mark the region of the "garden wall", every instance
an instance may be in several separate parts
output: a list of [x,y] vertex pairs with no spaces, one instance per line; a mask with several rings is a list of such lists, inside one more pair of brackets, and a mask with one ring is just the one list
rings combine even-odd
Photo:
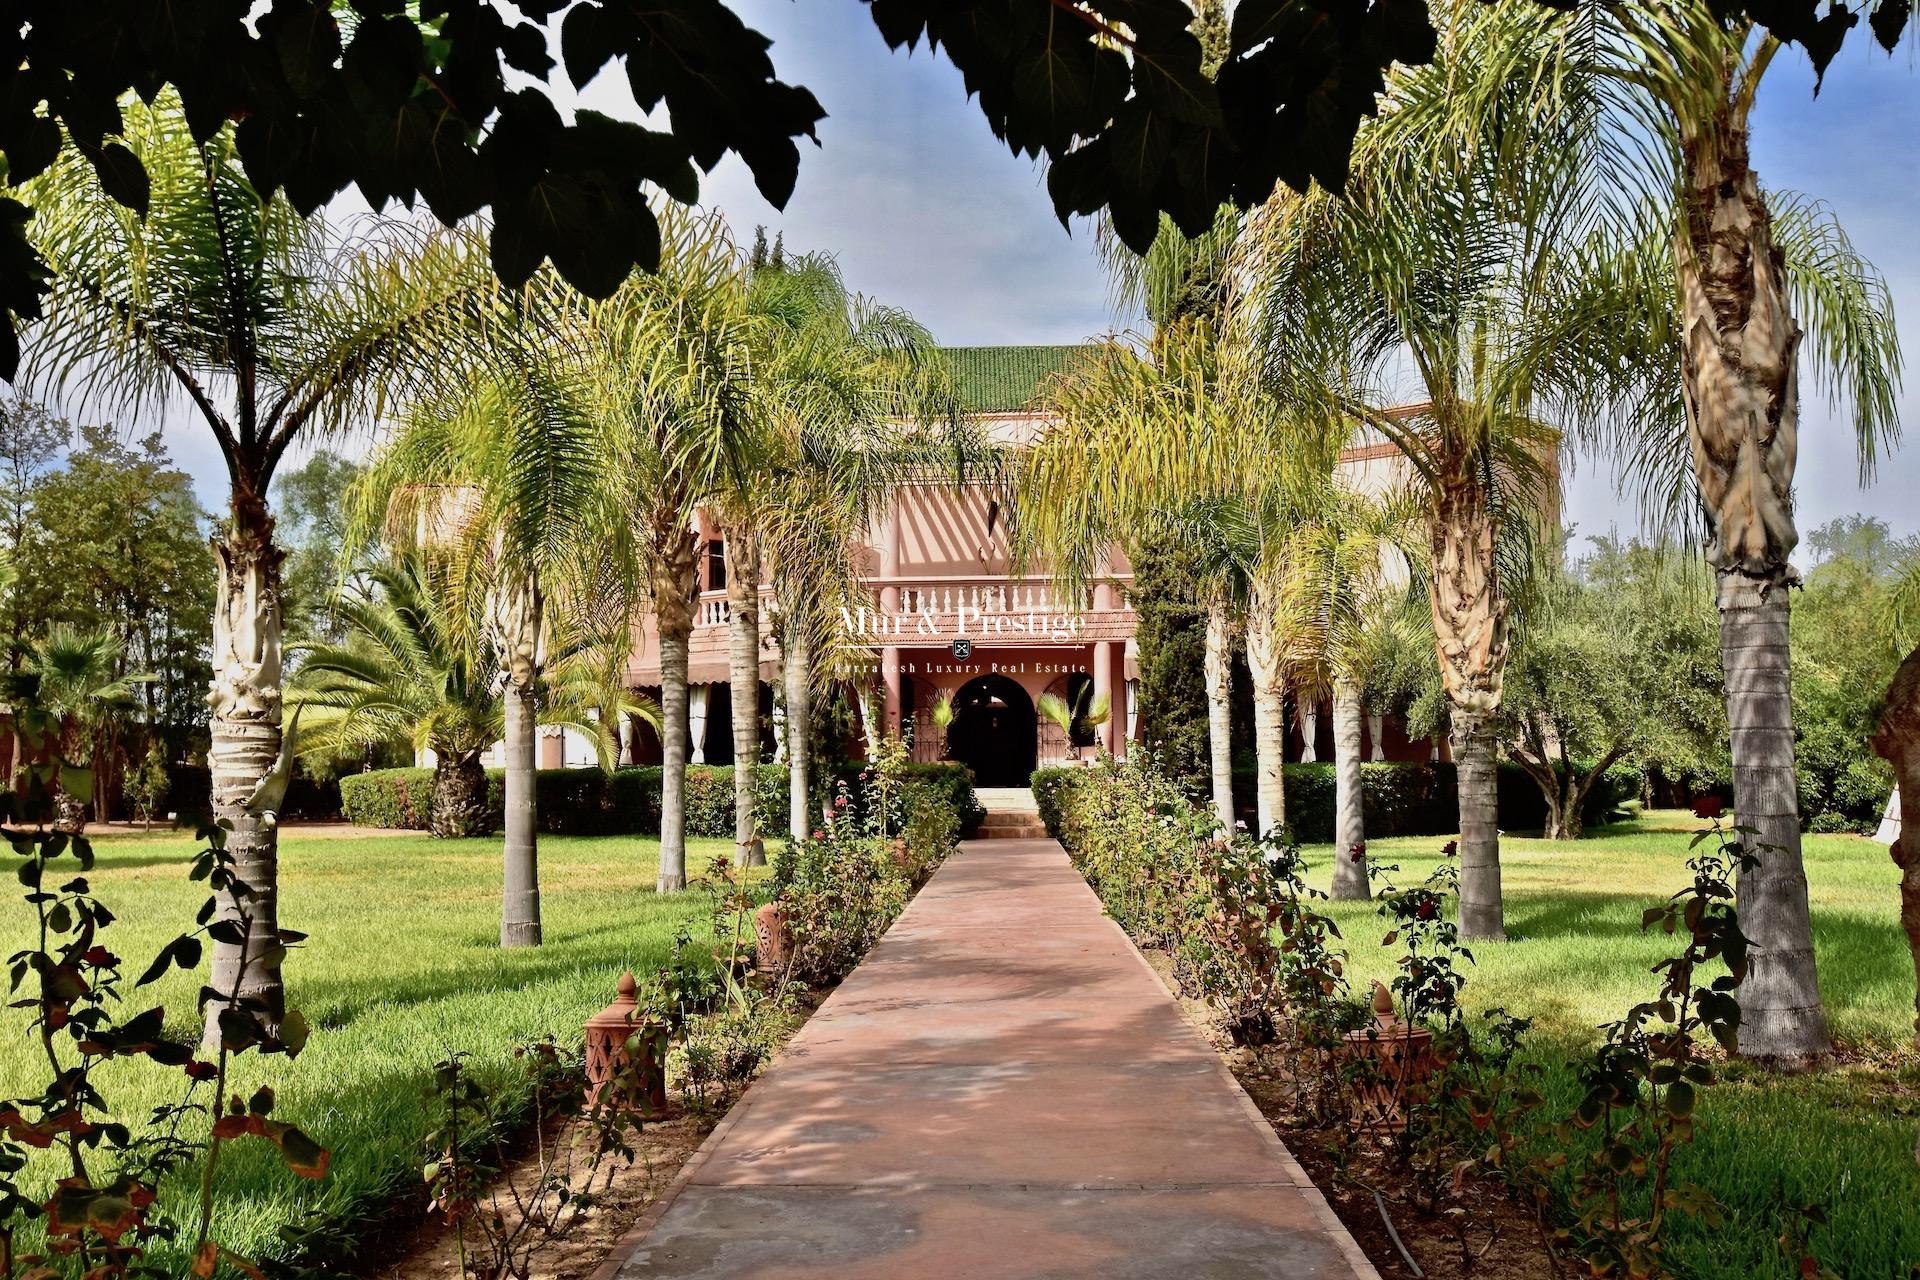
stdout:
[[[541,832],[581,835],[625,834],[658,835],[662,768],[653,766],[605,772],[593,767],[535,770],[536,804]],[[367,826],[427,830],[433,771],[427,768],[395,768],[350,775],[340,778],[341,812],[347,821]],[[688,836],[732,839],[734,832],[734,767],[693,765],[686,770],[686,828]],[[907,778],[930,781],[941,788],[960,820],[962,838],[970,838],[984,817],[966,767],[953,764],[908,765]],[[782,765],[763,764],[755,767],[755,814],[762,834],[771,837],[788,835],[787,769]],[[487,770],[489,806],[498,826],[503,810],[503,770]],[[838,773],[857,806],[862,800],[861,766],[847,765]]]

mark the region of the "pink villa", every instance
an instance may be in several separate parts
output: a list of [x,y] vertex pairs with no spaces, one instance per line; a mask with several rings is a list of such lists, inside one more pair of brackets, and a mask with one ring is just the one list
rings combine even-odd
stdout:
[[[916,759],[940,759],[943,747],[928,715],[938,698],[951,697],[955,715],[946,737],[946,754],[972,767],[982,787],[1024,787],[1035,767],[1071,760],[1075,748],[1098,744],[1119,755],[1139,736],[1138,665],[1129,563],[1116,547],[1101,578],[1080,599],[1069,599],[1040,565],[1013,577],[1003,523],[990,519],[987,488],[933,483],[900,490],[858,556],[874,605],[844,619],[848,641],[872,650],[883,685],[886,728],[912,733]],[[704,550],[689,667],[693,763],[731,763],[733,716],[742,699],[730,686],[725,556],[718,528],[702,512],[697,519]],[[1049,418],[1031,408],[1045,379],[1087,348],[1070,345],[948,349],[966,405],[993,439],[1012,448],[1048,429]],[[1035,710],[1045,693],[1057,694],[1071,706],[1102,698],[1112,710],[1106,721],[1077,744]],[[754,694],[766,756],[778,753],[778,649],[764,622],[759,689]],[[1295,719],[1290,759],[1331,759],[1331,718],[1306,707]],[[630,686],[658,692],[658,646],[651,615],[636,621],[636,648],[626,671]],[[1431,749],[1376,717],[1367,725],[1369,758],[1427,759]],[[1391,445],[1353,450],[1341,463],[1364,484],[1376,470],[1383,485],[1401,461]],[[658,761],[659,743],[643,728],[625,754],[637,764]],[[552,741],[546,763],[559,764],[559,741]]]

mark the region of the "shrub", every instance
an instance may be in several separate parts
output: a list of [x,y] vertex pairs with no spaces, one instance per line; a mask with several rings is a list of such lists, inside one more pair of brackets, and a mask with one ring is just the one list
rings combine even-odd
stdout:
[[[536,770],[535,781],[538,818],[541,832],[574,835],[629,834],[656,835],[660,825],[661,767],[620,769],[610,774],[593,767]],[[351,823],[392,829],[427,830],[432,783],[432,769],[395,768],[342,776],[339,781],[341,814]],[[686,798],[688,836],[731,839],[734,833],[733,766],[695,765],[687,767]],[[969,838],[986,816],[974,793],[971,773],[962,764],[907,764],[903,780],[926,784],[921,796],[941,799],[957,818],[961,838]],[[763,836],[787,836],[787,771],[784,765],[755,765],[755,814]],[[855,810],[864,814],[863,766],[854,763],[841,771]],[[503,812],[504,770],[488,770],[488,804],[497,825]]]
[[[959,819],[960,839],[971,839],[986,815],[977,798],[972,773],[965,765],[948,762],[906,763],[898,773],[903,782],[926,782],[942,795]],[[864,762],[849,762],[835,770],[835,785],[844,784],[851,803],[857,814],[864,818],[867,809],[868,767]],[[783,772],[779,792],[781,810],[780,831],[785,832],[786,791]]]
[[923,778],[907,780],[902,789],[901,798],[902,821],[899,835],[906,858],[906,870],[910,880],[920,883],[948,856],[956,851],[961,829],[961,818],[937,784]]
[[1038,814],[1051,837],[1061,839],[1062,806],[1068,790],[1076,785],[1086,774],[1085,768],[1080,766],[1038,768],[1032,775],[1030,783]]
[[[1447,834],[1458,830],[1457,782],[1453,763],[1367,762],[1361,767],[1367,838]],[[1303,843],[1329,843],[1333,838],[1336,795],[1335,765],[1330,762],[1295,763],[1284,766],[1287,815],[1295,837]],[[1536,784],[1518,765],[1502,764],[1498,772],[1500,826],[1505,830],[1537,830],[1545,824],[1545,802]],[[1640,773],[1628,766],[1615,766],[1590,791],[1582,811],[1585,825],[1598,824],[1641,791]],[[1256,777],[1251,765],[1235,767],[1234,788],[1237,811],[1252,812]]]
[[340,781],[343,818],[352,823],[379,828],[426,830],[431,796],[432,770],[424,768],[396,768],[343,776]]

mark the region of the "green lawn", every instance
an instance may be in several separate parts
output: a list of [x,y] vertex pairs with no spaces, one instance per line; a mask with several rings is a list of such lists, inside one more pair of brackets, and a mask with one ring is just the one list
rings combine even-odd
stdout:
[[[545,947],[503,953],[498,947],[500,854],[498,839],[438,841],[421,834],[349,839],[292,832],[282,838],[282,923],[312,936],[287,965],[290,1002],[307,1015],[315,1034],[299,1060],[245,1058],[240,1090],[270,1081],[279,1094],[281,1117],[299,1124],[334,1151],[331,1174],[314,1184],[284,1173],[265,1144],[241,1143],[222,1158],[220,1182],[226,1205],[215,1235],[245,1256],[272,1251],[276,1229],[315,1205],[331,1209],[376,1205],[398,1187],[416,1187],[428,1104],[423,1092],[431,1063],[458,1049],[481,1071],[507,1073],[512,1048],[547,1034],[577,1039],[582,1020],[608,1003],[623,967],[642,972],[664,961],[678,927],[706,927],[709,897],[698,889],[664,898],[653,893],[659,851],[656,838],[540,838]],[[160,943],[187,927],[205,889],[185,878],[192,838],[170,835],[99,838],[94,889],[121,918],[106,938],[136,976]],[[117,1064],[102,1084],[119,1117],[138,1120],[151,1105],[174,1096],[178,1074],[139,1064]],[[25,1011],[10,1011],[0,1026],[0,1095],[38,1090],[36,1045],[25,1032]],[[135,996],[168,1005],[170,1022],[192,1018],[200,976],[176,974]],[[30,914],[18,899],[0,918],[0,939],[9,954],[27,943]],[[690,840],[689,872],[700,875],[731,841]]]
[[[1913,1154],[1920,1125],[1920,1063],[1912,1053],[1914,970],[1898,920],[1898,874],[1884,847],[1863,837],[1807,836],[1805,846],[1822,988],[1835,1035],[1861,1065],[1812,1079],[1776,1079],[1735,1066],[1701,1104],[1703,1133],[1683,1157],[1684,1175],[1712,1189],[1732,1210],[1724,1231],[1680,1232],[1676,1262],[1700,1280],[1740,1280],[1789,1275],[1773,1244],[1775,1193],[1827,1203],[1833,1224],[1820,1236],[1828,1264],[1851,1279],[1908,1280],[1920,1262],[1920,1173]],[[1685,812],[1656,812],[1569,843],[1505,836],[1501,851],[1509,942],[1476,945],[1465,1000],[1474,1011],[1500,1005],[1536,1020],[1536,1058],[1548,1064],[1553,1105],[1563,1114],[1577,1095],[1566,1059],[1597,1038],[1597,1028],[1656,990],[1651,964],[1678,948],[1664,935],[1641,935],[1640,912],[1686,884],[1687,839],[1703,824]],[[1332,904],[1328,909],[1346,936],[1356,988],[1391,971],[1394,952],[1378,945],[1386,929],[1369,904]],[[1395,883],[1415,884],[1439,861],[1442,837],[1371,841],[1375,861],[1399,866]],[[1331,846],[1309,849],[1313,882],[1324,889],[1330,876]]]

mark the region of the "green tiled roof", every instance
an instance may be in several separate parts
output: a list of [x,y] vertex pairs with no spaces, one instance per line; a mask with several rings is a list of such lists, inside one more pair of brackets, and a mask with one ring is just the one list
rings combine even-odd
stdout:
[[1077,357],[1097,349],[1087,345],[1036,345],[1028,346],[993,346],[945,348],[963,404],[973,413],[1016,412],[1028,408],[1044,388],[1047,378],[1068,366]]

